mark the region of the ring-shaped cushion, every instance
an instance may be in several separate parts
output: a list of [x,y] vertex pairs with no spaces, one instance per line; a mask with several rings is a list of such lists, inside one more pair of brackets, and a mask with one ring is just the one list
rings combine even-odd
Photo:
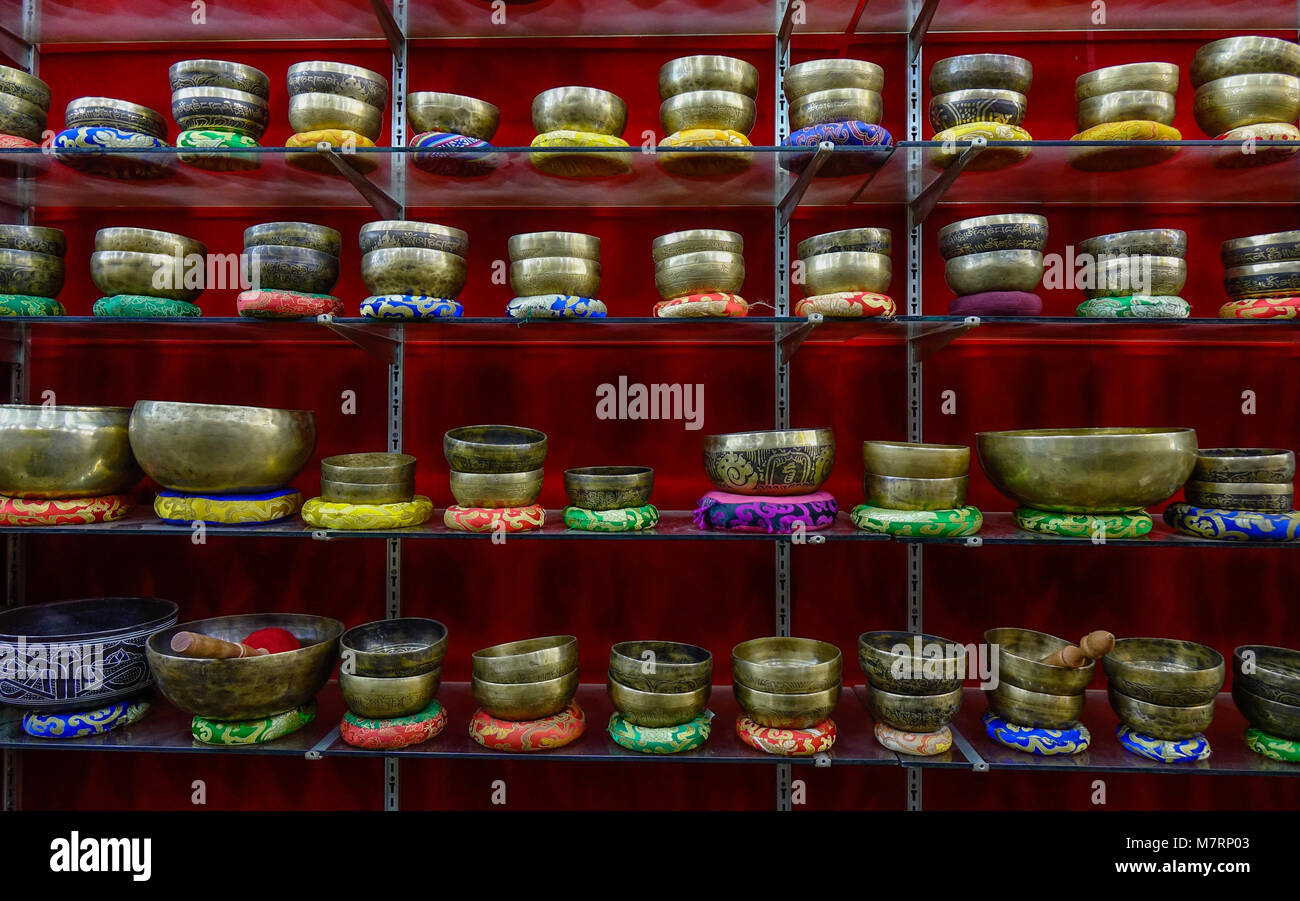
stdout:
[[822,491],[802,495],[774,496],[741,495],[714,490],[707,493],[700,499],[694,511],[694,523],[700,530],[722,530],[779,534],[790,534],[800,527],[811,532],[826,528],[834,523],[839,507],[830,492]]
[[185,301],[140,295],[123,294],[99,298],[94,304],[92,310],[94,316],[120,318],[193,318],[202,316],[202,310],[198,305]]
[[1071,141],[1094,142],[1134,142],[1129,146],[1091,146],[1072,149],[1068,156],[1068,162],[1072,167],[1085,171],[1121,171],[1158,164],[1177,154],[1180,148],[1160,145],[1143,145],[1146,141],[1181,141],[1182,135],[1176,128],[1149,120],[1126,120],[1099,124],[1071,137]]
[[267,743],[294,733],[313,721],[317,712],[317,702],[313,699],[298,707],[265,717],[247,720],[217,720],[195,715],[191,724],[191,733],[194,739],[207,744],[220,745],[242,745]]
[[1081,722],[1068,729],[1042,729],[1011,723],[988,710],[983,716],[986,733],[990,739],[1009,748],[1040,756],[1074,755],[1087,750],[1091,741],[1090,731]]
[[416,494],[410,501],[386,504],[353,504],[329,502],[319,497],[310,499],[302,507],[301,514],[303,521],[313,527],[357,531],[376,530],[417,526],[427,521],[433,515],[434,505],[428,497]]
[[1300,762],[1300,741],[1289,740],[1272,736],[1254,727],[1248,727],[1244,734],[1246,746],[1256,753],[1274,760],[1286,762]]
[[[730,175],[746,171],[752,165],[753,153],[740,149],[752,147],[751,143],[745,135],[734,130],[713,128],[695,128],[681,130],[665,137],[656,150],[656,160],[664,170],[677,175],[694,176]],[[705,152],[672,152],[676,148],[684,147],[733,148],[736,152],[721,150]]]
[[1174,296],[1129,295],[1131,296],[1094,298],[1085,301],[1076,308],[1076,316],[1103,318],[1188,318],[1190,314],[1190,304],[1180,297]]
[[459,318],[463,315],[463,306],[455,300],[419,295],[401,295],[394,294],[369,296],[361,304],[361,315],[366,318],[392,320],[397,319]]
[[1273,141],[1300,142],[1300,129],[1294,123],[1258,123],[1237,128],[1217,136],[1216,140],[1230,142],[1231,146],[1215,152],[1212,157],[1214,166],[1225,169],[1250,168],[1283,162],[1300,152],[1300,143],[1293,147],[1254,146],[1256,141]]
[[270,289],[243,291],[236,296],[237,311],[240,317],[270,319],[291,319],[318,316],[324,314],[343,316],[346,311],[341,300],[333,295]]
[[[343,129],[325,129],[292,134],[284,145],[289,148],[315,148],[323,142],[335,148],[372,148],[376,145],[372,140],[354,131]],[[317,152],[285,154],[287,164],[309,171],[332,175],[340,174],[330,160]],[[352,168],[364,174],[375,171],[379,165],[373,154],[358,154],[342,149],[338,153]]]
[[0,317],[18,317],[57,316],[66,315],[66,309],[57,299],[24,295],[0,294]]
[[86,524],[119,520],[129,512],[132,500],[126,495],[108,495],[89,498],[53,499],[15,498],[0,495],[0,525],[13,526],[34,526]]
[[1163,515],[1165,522],[1177,531],[1202,538],[1241,541],[1293,541],[1300,535],[1300,512],[1268,513],[1228,510],[1196,506],[1179,502],[1167,505]]
[[479,533],[494,532],[499,529],[508,532],[520,532],[540,529],[545,524],[545,510],[541,505],[535,504],[531,506],[498,508],[469,508],[456,505],[449,506],[444,513],[444,523],[447,528],[457,531]]
[[906,537],[961,537],[976,534],[982,526],[983,519],[980,511],[972,506],[944,510],[918,511],[887,509],[860,503],[851,510],[850,518],[856,528],[868,532]]
[[424,132],[410,138],[409,146],[418,149],[412,161],[417,168],[434,174],[455,177],[472,177],[488,174],[498,166],[498,155],[490,152],[465,152],[470,151],[491,151],[491,143],[472,137],[442,132]]
[[1256,298],[1231,301],[1221,306],[1218,314],[1220,318],[1239,319],[1266,319],[1270,318],[1293,319],[1300,316],[1300,297],[1286,297]]
[[990,291],[957,297],[949,303],[948,311],[949,315],[976,316],[1035,316],[1042,313],[1042,298],[1035,293],[1015,291]]
[[603,510],[593,510],[572,506],[565,507],[563,513],[564,524],[567,528],[584,531],[613,532],[638,531],[653,528],[658,524],[659,514],[655,505],[647,504],[639,507],[618,508]]
[[829,718],[814,726],[803,729],[787,729],[763,726],[742,713],[736,719],[736,730],[738,737],[746,744],[760,751],[779,756],[798,757],[810,756],[830,750],[837,735],[835,722]]
[[22,717],[22,728],[25,733],[37,737],[59,739],[69,739],[101,734],[130,725],[139,720],[148,712],[150,705],[149,700],[122,701],[100,708],[87,711],[56,713],[25,712]]
[[194,129],[180,132],[176,140],[176,148],[215,150],[222,152],[178,153],[179,161],[195,167],[211,171],[251,171],[260,167],[258,154],[234,152],[260,147],[256,139],[233,132],[213,129]]
[[876,723],[874,727],[875,738],[881,745],[891,751],[919,756],[934,756],[945,753],[951,748],[953,741],[951,729],[947,725],[934,732],[922,733],[906,732],[882,723]]
[[71,168],[91,174],[124,179],[158,179],[169,173],[169,160],[161,154],[151,158],[113,153],[112,150],[165,151],[170,147],[167,143],[151,135],[105,127],[83,127],[66,129],[55,136],[53,143],[57,160]]
[[187,525],[197,521],[219,525],[275,522],[294,515],[302,505],[302,495],[292,487],[248,494],[208,495],[160,490],[154,500],[154,511],[159,518],[174,524]]
[[647,727],[630,723],[618,712],[612,713],[606,729],[613,741],[624,748],[642,753],[659,754],[670,754],[688,751],[702,746],[710,736],[713,712],[706,710],[687,723],[669,727]]
[[1021,505],[1012,512],[1016,526],[1026,531],[1063,537],[1119,539],[1140,538],[1150,533],[1154,523],[1146,512],[1121,512],[1092,514],[1053,512]]
[[546,294],[515,297],[507,303],[506,316],[516,319],[605,318],[607,314],[607,307],[601,300],[573,295]]
[[[44,152],[34,153],[14,154],[0,161],[0,177],[17,178],[29,178],[46,172],[50,167],[50,156]],[[9,149],[39,149],[41,145],[20,136],[0,134],[0,150]]]
[[1121,722],[1116,729],[1117,738],[1124,749],[1138,756],[1158,762],[1168,763],[1205,760],[1211,756],[1211,749],[1205,735],[1199,733],[1192,738],[1179,740],[1169,740],[1159,739],[1144,735],[1131,729]]
[[[931,148],[929,154],[930,163],[939,168],[946,168],[954,162],[966,148],[961,142],[969,142],[980,136],[991,142],[1032,142],[1032,137],[1024,128],[997,122],[973,122],[946,129],[935,134],[931,140],[951,146]],[[1031,152],[1031,146],[989,146],[970,161],[967,167],[968,171],[989,171],[1001,169],[1023,161]]]
[[[849,121],[817,124],[796,130],[782,141],[782,146],[802,148],[815,148],[825,141],[843,147],[889,147],[893,145],[892,135],[878,124],[854,120]],[[818,177],[836,177],[870,172],[882,166],[890,154],[871,151],[846,151],[831,154],[817,173]],[[802,172],[814,156],[813,152],[807,150],[796,153],[780,153],[780,163],[783,168],[796,173]]]
[[749,304],[739,295],[723,293],[696,293],[658,302],[654,306],[653,315],[658,318],[736,318],[748,316]]
[[584,731],[585,715],[575,700],[559,713],[541,719],[529,721],[509,721],[493,717],[481,708],[474,713],[469,726],[469,734],[480,745],[491,750],[525,752],[548,750],[561,747],[578,739]]
[[385,719],[371,719],[358,716],[350,711],[345,712],[339,727],[340,736],[345,743],[356,747],[381,750],[394,750],[425,742],[437,736],[445,728],[448,718],[446,710],[435,698],[423,710],[408,716]]
[[[608,177],[626,173],[631,170],[630,153],[616,148],[628,148],[628,142],[616,136],[569,130],[557,130],[537,135],[529,145],[534,148],[544,148],[530,154],[531,163],[541,172],[562,177]],[[609,152],[585,152],[545,151],[549,147],[583,147],[608,148]]]
[[889,318],[896,315],[896,305],[892,298],[886,295],[869,292],[839,292],[827,294],[816,295],[797,301],[793,315],[806,317],[814,312],[830,318],[856,318],[879,317]]

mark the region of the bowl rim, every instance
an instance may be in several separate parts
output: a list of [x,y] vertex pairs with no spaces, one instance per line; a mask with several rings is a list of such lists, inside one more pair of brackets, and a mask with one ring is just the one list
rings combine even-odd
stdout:
[[1227,667],[1223,654],[1211,646],[1190,640],[1165,637],[1129,636],[1116,640],[1114,648],[1102,659],[1109,679],[1111,668],[1131,670],[1142,673],[1157,672],[1143,665],[1141,661],[1120,656],[1121,645],[1126,642],[1153,642],[1161,644],[1172,644],[1191,645],[1209,652],[1217,659],[1217,663],[1202,667],[1188,668],[1181,671],[1185,674],[1208,674],[1218,669]]
[[437,620],[426,617],[399,617],[394,619],[378,620],[370,621],[347,629],[340,637],[340,647],[345,647],[353,651],[382,657],[397,656],[411,652],[398,652],[366,649],[346,642],[348,637],[367,629],[375,629],[382,625],[392,625],[398,623],[416,623],[436,627],[435,631],[440,630],[440,634],[433,640],[428,643],[431,647],[444,640],[448,637],[449,631],[445,624]]
[[1021,633],[1051,639],[1064,645],[1073,645],[1071,641],[1049,633],[1026,628],[1009,626],[987,628],[982,635],[984,643],[991,646],[997,645],[999,658],[1003,655],[1025,663],[1045,667],[1048,671],[1077,672],[1086,670],[1089,674],[1089,684],[1095,672],[1096,660],[1091,660],[1082,667],[1068,667],[1050,664],[1007,650],[1005,645],[990,638],[993,633],[1004,632],[1010,632]]
[[[782,429],[760,430],[720,433],[703,436],[703,447],[705,452],[724,450],[718,445],[739,439],[743,439],[754,446],[738,448],[742,450],[758,450],[812,445],[816,446],[835,445],[833,429],[829,427],[814,427],[801,429]],[[825,433],[826,441],[819,437],[819,433]]]
[[957,451],[964,450],[969,451],[971,446],[960,444],[944,444],[924,442],[912,442],[883,439],[866,439],[861,442],[864,449],[869,445],[898,449],[913,449],[946,451],[951,450]]
[[78,633],[64,633],[48,635],[22,635],[0,631],[0,643],[15,643],[23,639],[28,645],[34,644],[65,643],[97,641],[148,630],[161,630],[178,621],[179,604],[166,599],[147,596],[122,596],[112,596],[68,599],[44,603],[20,605],[0,610],[0,627],[3,627],[5,618],[20,611],[36,608],[46,609],[63,607],[69,605],[87,605],[130,600],[159,604],[159,612],[157,616],[134,625],[88,633],[92,637],[78,637]]
[[[1235,647],[1232,654],[1234,676],[1240,675],[1241,659],[1242,652],[1249,650],[1256,650],[1256,673],[1248,675],[1247,679],[1258,679],[1258,674],[1260,670],[1260,656],[1257,651],[1279,651],[1286,655],[1295,657],[1297,664],[1300,664],[1300,650],[1273,645],[1246,644]],[[1288,675],[1284,673],[1274,673],[1282,679],[1300,685],[1300,675]],[[1237,681],[1234,677],[1234,687]]]
[[[548,440],[546,434],[540,430],[527,427],[504,424],[480,424],[482,425],[462,426],[453,428],[444,433],[444,442],[450,441],[469,447],[516,448],[531,448]],[[462,437],[456,433],[465,431],[471,429],[502,429],[516,432],[525,440],[518,442],[493,442]]]
[[1023,439],[1052,438],[1065,438],[1074,437],[1090,439],[1105,438],[1119,438],[1126,439],[1170,435],[1195,434],[1195,428],[1189,427],[1078,427],[1074,428],[1056,428],[976,431],[976,439],[987,436]]
[[1124,698],[1126,702],[1134,705],[1140,710],[1145,707],[1153,708],[1157,710],[1186,711],[1198,711],[1203,713],[1208,708],[1213,709],[1217,701],[1217,695],[1208,701],[1197,704],[1182,706],[1178,706],[1162,704],[1137,698],[1122,691],[1117,687],[1108,683],[1107,688],[1108,696],[1112,693]]
[[[337,643],[346,628],[340,620],[316,614],[289,612],[253,613],[230,614],[177,623],[151,635],[146,644],[147,651],[172,661],[191,661],[197,664],[228,665],[255,665],[256,661],[270,659],[283,660],[293,655],[302,655],[315,651],[325,644]],[[332,634],[296,649],[272,654],[251,657],[216,659],[193,657],[172,652],[169,643],[163,644],[159,638],[167,632],[197,631],[191,627],[206,623],[213,623],[225,620],[260,616],[298,620],[310,620],[324,624]]]
[[629,465],[606,465],[604,466],[591,466],[571,468],[563,471],[567,480],[570,476],[583,479],[619,479],[631,477],[635,478],[654,474],[653,467]]
[[30,411],[75,412],[108,412],[112,413],[125,412],[129,413],[133,407],[117,406],[110,405],[106,406],[82,405],[53,405],[49,406],[32,404],[0,404],[0,412],[7,410]]
[[1049,228],[1048,218],[1040,214],[1024,213],[1004,213],[980,216],[957,220],[940,228],[936,235],[937,240],[942,240],[950,235],[973,229],[1009,224],[1025,224]]
[[[811,663],[794,659],[777,659],[776,665],[786,667],[799,666],[808,668],[826,666],[842,665],[842,653],[837,645],[823,640],[796,636],[761,636],[740,642],[731,648],[731,658],[733,662],[739,660],[752,666],[760,667],[766,665],[746,656],[740,649],[775,640],[795,642],[815,652],[816,659]],[[827,649],[835,653],[828,654]]]
[[[634,665],[641,663],[640,657],[632,657],[620,649],[632,645],[669,645],[703,653],[702,659],[687,662],[671,661],[661,662],[656,660],[656,669],[669,669],[674,672],[697,669],[707,665],[711,672],[714,654],[706,648],[692,643],[661,639],[636,639],[616,642],[610,646],[610,658],[617,657]],[[609,673],[613,675],[612,665]]]
[[232,404],[218,404],[180,401],[160,400],[143,398],[136,401],[131,408],[132,415],[141,404],[160,405],[168,405],[177,407],[198,408],[215,408],[231,410],[253,410],[261,412],[267,412],[289,414],[297,416],[305,415],[315,417],[314,411]]
[[[882,657],[894,659],[937,659],[942,660],[966,658],[965,645],[931,633],[911,632],[900,630],[871,630],[860,634],[857,643],[860,656],[865,648]],[[911,638],[921,638],[923,645],[939,644],[946,650],[956,647],[962,649],[960,657],[928,658],[911,653],[903,654],[896,653],[891,649],[904,641],[894,641],[888,649],[878,644],[869,643],[867,639],[876,636],[887,636],[885,635],[907,636]]]
[[[563,652],[572,647],[576,654],[578,639],[574,634],[554,634],[499,643],[475,651],[471,656],[471,661],[483,660],[506,661],[512,658],[522,659],[541,651],[555,650]],[[519,650],[506,653],[488,653],[513,646],[520,647],[530,645],[527,650]],[[527,683],[489,683],[493,684],[529,684]],[[552,642],[549,644],[540,644],[543,642]]]
[[571,678],[577,681],[579,677],[580,664],[575,666],[559,676],[549,679],[530,682],[517,682],[507,683],[490,681],[477,676],[471,675],[471,684],[489,686],[488,690],[507,689],[518,691],[537,686],[558,686],[566,680]]

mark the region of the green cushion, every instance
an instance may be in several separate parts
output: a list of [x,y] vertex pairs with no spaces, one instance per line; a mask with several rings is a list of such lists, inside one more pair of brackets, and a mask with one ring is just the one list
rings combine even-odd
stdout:
[[573,506],[566,507],[563,514],[565,526],[570,529],[605,532],[637,531],[655,527],[660,519],[657,509],[652,505],[647,504],[639,507],[621,508],[597,511]]
[[688,723],[670,727],[652,728],[630,723],[616,711],[610,718],[607,729],[612,739],[621,746],[637,752],[656,754],[672,754],[694,749],[704,744],[710,735],[713,712],[706,710]]
[[244,721],[227,721],[210,719],[196,715],[193,719],[191,729],[193,737],[200,742],[218,745],[238,745],[266,743],[294,733],[315,719],[317,707],[314,699],[302,706],[263,718]]
[[868,532],[908,537],[958,537],[976,534],[982,526],[982,513],[972,505],[951,509],[920,511],[888,509],[860,503],[850,511],[850,518],[856,528]]

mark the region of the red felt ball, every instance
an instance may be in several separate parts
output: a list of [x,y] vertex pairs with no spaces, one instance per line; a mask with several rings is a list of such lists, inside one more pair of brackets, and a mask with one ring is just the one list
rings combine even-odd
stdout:
[[265,628],[253,632],[244,641],[249,647],[264,649],[273,654],[299,649],[302,643],[288,630],[281,628]]

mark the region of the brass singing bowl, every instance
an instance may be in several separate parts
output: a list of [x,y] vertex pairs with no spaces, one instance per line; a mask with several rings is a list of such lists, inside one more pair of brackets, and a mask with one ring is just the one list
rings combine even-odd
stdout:
[[246,64],[212,59],[181,60],[168,68],[169,85],[174,92],[189,88],[222,88],[249,93],[264,99],[269,98],[269,79],[262,71]]
[[607,692],[611,702],[624,719],[633,724],[653,728],[677,726],[692,721],[706,709],[711,693],[711,684],[690,691],[668,692],[642,691],[624,684],[611,671],[607,678]]
[[330,480],[363,484],[376,484],[396,482],[413,482],[417,458],[408,454],[381,452],[337,455],[323,458],[321,462],[322,477]]
[[1153,228],[1106,234],[1086,239],[1077,243],[1078,253],[1095,257],[1110,256],[1136,256],[1145,255],[1184,258],[1187,250],[1187,236],[1184,230],[1169,228]]
[[702,90],[677,94],[663,101],[660,108],[660,118],[665,130],[672,133],[688,129],[708,128],[732,130],[747,135],[753,128],[757,110],[754,100],[745,94],[723,90]]
[[901,510],[949,510],[964,507],[969,479],[967,475],[945,478],[892,477],[866,472],[863,483],[866,503],[872,506]]
[[1108,690],[1110,705],[1121,721],[1131,729],[1143,735],[1158,739],[1175,741],[1189,739],[1208,728],[1213,720],[1215,704],[1214,700],[1193,706],[1166,706],[1134,698],[1119,691],[1112,685]]
[[1048,236],[1048,223],[1046,217],[1034,214],[1017,214],[983,216],[960,220],[944,226],[937,233],[938,250],[945,259],[1000,250],[1025,250],[1044,251]]
[[[126,251],[97,251],[91,254],[90,267],[93,282],[104,295],[132,294],[168,298],[192,303],[202,294],[203,288],[185,288],[187,272],[192,262],[172,255]],[[205,275],[204,267],[200,266],[196,271],[201,286]]]
[[1286,231],[1243,237],[1222,242],[1220,249],[1220,257],[1225,269],[1262,263],[1300,260],[1300,231]]
[[379,138],[383,115],[380,109],[360,100],[338,94],[318,93],[304,93],[290,97],[288,115],[290,126],[299,133],[330,129],[341,129],[353,131],[373,141]]
[[455,254],[429,248],[405,247],[388,247],[362,254],[361,273],[364,284],[372,295],[397,294],[422,294],[437,298],[454,299],[464,286],[467,275],[466,259]]
[[302,247],[328,254],[337,257],[341,250],[341,235],[336,229],[307,222],[282,221],[265,223],[249,227],[242,233],[245,249],[267,245],[276,245]]
[[842,659],[838,647],[827,642],[799,637],[764,637],[749,640],[736,645],[731,654],[733,680],[736,684],[762,692],[781,694],[821,692],[841,685]]
[[863,442],[862,449],[864,468],[866,472],[889,477],[919,479],[950,479],[969,475],[970,447],[963,445],[953,445],[869,440]]
[[509,425],[480,425],[455,428],[445,433],[443,444],[444,455],[451,470],[464,473],[507,473],[526,472],[541,469],[547,455],[547,435],[539,430]]
[[338,280],[340,269],[339,256],[304,247],[285,245],[260,245],[245,249],[248,279],[251,285],[257,290],[282,290],[318,294],[330,294]]
[[1271,736],[1300,742],[1300,705],[1285,703],[1257,695],[1247,689],[1244,683],[1234,682],[1232,693],[1233,700],[1238,709],[1251,725]]
[[1262,263],[1235,267],[1224,270],[1223,285],[1226,293],[1234,299],[1274,296],[1290,296],[1300,291],[1300,261],[1289,260],[1280,262]]
[[1079,721],[1084,709],[1086,698],[1084,693],[1060,695],[1022,689],[1004,680],[986,694],[989,705],[996,715],[1016,725],[1047,729],[1067,729]]
[[133,227],[111,227],[98,230],[95,235],[94,251],[123,251],[185,257],[194,256],[205,257],[207,253],[205,243],[179,234],[150,229]]
[[887,254],[859,251],[838,251],[818,254],[803,260],[803,290],[809,296],[846,292],[869,292],[883,294],[888,292],[892,277],[891,259]]
[[1213,137],[1239,127],[1259,123],[1294,123],[1300,115],[1300,77],[1269,72],[1230,76],[1205,83],[1196,89],[1193,106],[1193,113],[1198,125],[1208,135]]
[[10,249],[0,249],[0,294],[24,295],[51,298],[56,297],[64,285],[66,270],[64,259],[59,256],[31,251]]
[[340,651],[343,672],[349,669],[356,675],[366,677],[401,677],[419,675],[439,668],[445,656],[448,642],[448,631],[445,625],[433,619],[408,617],[374,621],[349,630],[340,637]]
[[1123,90],[1098,95],[1079,101],[1076,112],[1076,124],[1079,132],[1103,123],[1135,120],[1155,121],[1165,125],[1171,125],[1175,117],[1175,95],[1164,91],[1144,90]]
[[1300,651],[1288,648],[1260,645],[1245,645],[1234,648],[1233,657],[1234,687],[1240,685],[1254,695],[1293,706],[1300,706]]
[[910,733],[924,733],[937,731],[951,722],[961,708],[963,693],[961,686],[943,694],[913,695],[894,693],[869,684],[866,689],[866,706],[873,719],[877,722]]
[[742,432],[705,436],[703,440],[703,460],[706,473],[716,488],[723,491],[749,495],[781,495],[806,494],[817,491],[829,476],[835,460],[835,439],[831,428]]
[[677,254],[655,264],[655,283],[657,291],[664,300],[668,300],[696,293],[737,293],[743,284],[745,276],[744,258],[741,254],[721,251],[699,251]]
[[1079,76],[1075,83],[1075,98],[1080,102],[1099,96],[1118,92],[1137,91],[1155,91],[1176,94],[1179,82],[1179,68],[1177,64],[1162,62],[1142,62],[1105,67],[1091,71]]
[[1292,483],[1207,482],[1193,479],[1184,484],[1185,501],[1194,506],[1240,511],[1250,511],[1280,513],[1291,513],[1294,497]]
[[132,454],[127,431],[129,409],[122,407],[0,405],[0,494],[10,497],[32,497],[56,499],[90,497],[125,493],[141,479],[141,473]]
[[712,671],[712,654],[707,649],[686,643],[667,641],[644,640],[623,642],[612,645],[610,653],[610,675],[625,686],[643,693],[691,693],[710,686]]
[[609,510],[644,506],[649,502],[654,482],[654,471],[651,467],[631,466],[595,466],[565,470],[564,485],[567,497],[573,506],[590,510]]
[[[344,629],[343,623],[331,618],[307,614],[285,613],[260,613],[218,617],[179,624],[151,635],[146,645],[146,658],[162,693],[175,706],[188,713],[219,720],[256,720],[293,709],[313,699],[328,679],[337,661],[339,639]],[[302,644],[301,649],[244,658],[212,659],[187,657],[171,651],[171,640],[178,632],[189,631],[233,642],[241,642],[256,630],[279,627],[292,633]]]
[[576,257],[535,257],[530,259],[512,261],[510,268],[510,280],[512,289],[517,296],[528,296],[544,294],[573,295],[590,298],[596,297],[600,287],[601,267],[600,262]]
[[188,493],[233,493],[265,491],[289,485],[310,459],[316,445],[316,424],[313,412],[254,407],[142,400],[135,403],[129,418],[130,447],[144,472],[165,488]]
[[932,94],[939,94],[959,90],[982,87],[1013,91],[1023,94],[1027,93],[1032,83],[1033,72],[1031,63],[1023,58],[1006,54],[982,53],[956,56],[937,61],[932,65],[929,76],[929,86]]
[[984,644],[996,650],[998,680],[1025,690],[1052,695],[1082,695],[1094,677],[1095,662],[1090,660],[1083,666],[1077,668],[1047,664],[1043,660],[1073,643],[1049,634],[1026,629],[1004,627],[987,630],[984,634]]
[[534,98],[531,109],[532,121],[539,134],[564,129],[621,137],[626,126],[627,110],[625,102],[613,93],[591,87],[567,86],[543,91]]
[[520,507],[534,504],[543,486],[544,470],[538,469],[530,471],[503,473],[478,473],[450,472],[450,489],[458,505],[463,507],[486,508]]
[[62,230],[48,227],[0,224],[0,249],[12,249],[63,257],[66,252],[66,236]]
[[1027,108],[1027,99],[1023,93],[987,88],[972,88],[937,94],[931,97],[928,108],[929,122],[936,132],[973,122],[995,122],[1018,126],[1024,119]]
[[389,504],[410,502],[414,494],[414,479],[382,483],[359,483],[336,480],[323,477],[321,481],[321,496],[324,501],[332,503],[357,504]]
[[870,91],[878,94],[883,90],[884,70],[880,65],[863,60],[840,58],[828,58],[804,62],[788,67],[783,76],[783,89],[788,103],[793,103],[806,95],[820,91],[841,88],[849,88]]
[[815,726],[823,722],[833,713],[839,702],[841,687],[838,683],[826,689],[808,692],[790,693],[771,692],[754,689],[736,680],[732,687],[737,705],[753,720],[762,726],[786,729],[801,729]]
[[662,235],[652,240],[652,260],[657,264],[672,257],[692,253],[713,251],[742,255],[744,248],[743,236],[736,232],[718,229],[690,229]]
[[798,259],[805,260],[818,255],[840,252],[862,252],[889,255],[892,249],[892,235],[890,229],[884,228],[863,227],[835,231],[813,236],[798,243],[795,253]]
[[1157,638],[1127,638],[1117,640],[1113,650],[1101,660],[1109,685],[1130,698],[1170,707],[1189,707],[1212,702],[1224,683],[1225,663],[1221,654],[1208,646],[1181,640]]
[[661,66],[658,75],[658,91],[662,101],[680,94],[697,91],[727,91],[736,92],[753,99],[757,98],[759,79],[758,69],[750,63],[732,57],[719,55],[692,55],[671,60]]
[[1200,448],[1197,452],[1191,480],[1213,482],[1293,483],[1296,469],[1294,451],[1277,448]]
[[543,682],[555,679],[577,670],[579,660],[577,638],[571,635],[554,635],[499,644],[474,652],[472,659],[472,677],[491,683],[516,684]]
[[70,100],[65,109],[65,127],[70,129],[84,127],[106,127],[127,131],[147,134],[162,140],[167,138],[166,122],[161,114],[143,105],[106,97],[88,96]]
[[463,229],[433,223],[405,220],[380,220],[364,224],[360,229],[358,241],[362,254],[381,249],[405,247],[437,250],[464,258],[468,250],[469,236]]
[[1194,428],[1142,428],[1099,428],[993,431],[976,433],[976,448],[982,468],[998,491],[1020,504],[1056,511],[1086,513],[1142,509],[1168,499],[1185,483],[1193,468],[1197,438]]
[[1202,45],[1194,55],[1189,74],[1192,85],[1197,88],[1206,83],[1226,77],[1252,73],[1282,73],[1300,76],[1300,46],[1294,42],[1273,37],[1253,36],[1236,36],[1215,41]]
[[22,137],[37,144],[41,142],[43,133],[47,123],[47,112],[36,104],[15,95],[0,91],[0,123],[1,133]]
[[962,296],[991,291],[1014,291],[1031,292],[1036,289],[1043,275],[1043,254],[1037,250],[1013,249],[966,254],[948,259],[945,264],[945,281],[957,295]]
[[0,93],[14,96],[33,104],[43,110],[48,111],[51,101],[51,92],[49,86],[43,80],[20,69],[8,66],[0,65]]
[[519,234],[510,237],[507,243],[508,254],[512,262],[544,257],[574,257],[599,262],[601,253],[601,243],[599,238],[588,234],[558,231],[545,231]]
[[1090,298],[1140,294],[1160,296],[1179,296],[1186,282],[1187,265],[1183,257],[1144,255],[1099,258],[1094,270],[1094,287],[1085,289],[1085,295]]
[[872,686],[898,695],[938,695],[960,690],[965,674],[966,651],[964,646],[935,635],[894,631],[865,632],[858,638],[858,656],[860,667]]
[[500,119],[500,111],[495,105],[472,97],[452,93],[420,91],[407,93],[407,116],[416,133],[442,132],[490,141],[496,133]]
[[441,681],[441,668],[437,667],[422,673],[404,676],[376,677],[350,674],[340,669],[339,687],[348,709],[357,716],[373,719],[387,719],[412,715],[424,710],[435,697]]
[[579,679],[579,671],[575,668],[568,672],[547,680],[503,684],[482,679],[476,676],[471,679],[472,693],[478,704],[489,714],[500,719],[515,721],[528,721],[540,719],[560,712],[569,704],[577,690]]
[[855,88],[837,88],[816,91],[802,96],[791,102],[789,110],[790,129],[796,130],[815,125],[845,121],[859,121],[871,124],[879,124],[883,110],[883,100],[879,92]]
[[381,111],[388,106],[388,83],[386,78],[379,73],[354,65],[324,61],[304,61],[288,67],[286,81],[290,97],[308,93],[320,93],[335,94],[360,101]]
[[182,129],[213,129],[241,134],[257,140],[262,137],[269,122],[268,100],[251,93],[232,89],[205,86],[180,89],[173,92],[171,107],[173,118]]

